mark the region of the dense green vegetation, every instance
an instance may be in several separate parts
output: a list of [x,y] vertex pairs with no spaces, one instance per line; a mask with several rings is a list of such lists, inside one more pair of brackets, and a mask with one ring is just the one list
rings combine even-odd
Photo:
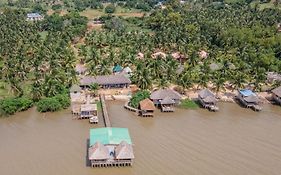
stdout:
[[[281,68],[280,54],[281,40],[281,36],[277,31],[277,23],[281,21],[281,11],[277,9],[270,9],[260,10],[252,7],[246,4],[222,5],[218,8],[215,6],[210,6],[197,8],[193,8],[187,5],[182,5],[172,0],[165,8],[157,10],[148,17],[141,21],[137,20],[124,19],[116,17],[108,20],[112,25],[105,25],[105,30],[92,32],[91,34],[87,35],[84,50],[82,61],[86,62],[92,75],[108,74],[111,73],[110,69],[113,65],[118,64],[134,68],[134,73],[132,77],[133,82],[138,85],[141,89],[150,89],[154,83],[160,87],[165,87],[172,83],[186,88],[193,87],[195,83],[200,87],[206,87],[208,83],[212,82],[216,91],[224,90],[226,82],[230,84],[231,88],[242,88],[246,85],[252,85],[259,91],[266,79],[266,72],[271,71],[280,72]],[[139,28],[131,30],[125,25],[128,23],[135,23]],[[203,50],[208,53],[207,58],[203,58],[197,53]],[[178,52],[182,55],[182,58],[174,59],[171,54]],[[154,55],[152,54],[158,51],[164,52],[168,56],[163,56],[163,54]],[[177,73],[178,65],[182,65],[183,71]],[[143,53],[143,58],[138,57],[138,53]]]
[[[131,79],[141,90],[150,90],[155,87],[160,88],[175,84],[182,92],[189,88],[204,88],[210,83],[217,92],[227,88],[234,89],[252,85],[258,92],[266,82],[266,73],[271,71],[281,73],[281,35],[277,30],[277,24],[281,22],[281,12],[279,8],[261,8],[252,1],[229,1],[213,2],[189,1],[183,4],[176,0],[169,0],[159,5],[157,1],[109,1],[88,0],[84,1],[78,0],[51,1],[43,0],[39,3],[28,0],[15,0],[2,3],[2,7],[14,7],[1,10],[4,12],[0,16],[0,46],[1,94],[4,94],[8,86],[9,96],[16,98],[27,97],[40,104],[39,111],[52,111],[66,107],[70,104],[58,98],[59,94],[65,94],[70,86],[77,81],[74,69],[76,62],[86,63],[90,76],[112,74],[111,67],[118,64],[124,67],[129,66],[133,71]],[[108,14],[117,7],[128,8],[137,8],[149,12],[146,16],[123,18],[114,13],[99,18],[104,24],[101,30],[87,30],[88,19],[77,12],[86,9],[109,9]],[[45,13],[45,20],[32,22],[26,22],[26,14],[31,11]],[[47,16],[46,12],[51,9],[55,10],[53,14]],[[69,11],[63,15],[58,11]],[[50,104],[44,109],[43,104]],[[135,98],[139,100],[143,94]],[[138,104],[133,100],[134,107]],[[201,56],[203,51],[206,56]],[[267,84],[272,87],[277,85]],[[24,9],[18,10],[19,7]]]
[[0,116],[5,116],[14,114],[14,113],[26,110],[32,106],[33,104],[32,100],[31,100],[27,98],[22,97],[20,98],[8,98],[0,100]]
[[60,94],[53,97],[45,98],[42,99],[38,101],[36,105],[39,112],[52,112],[57,111],[61,109],[66,109],[70,104],[70,100],[68,96],[69,95],[64,95]]
[[135,107],[133,108],[138,108],[139,104],[139,102],[145,99],[150,97],[150,92],[148,91],[138,91],[138,92],[134,94],[130,100],[130,106]]
[[[1,75],[1,81],[9,85],[11,91],[15,97],[20,97],[25,96],[29,97],[35,101],[37,101],[45,97],[52,97],[59,94],[65,93],[72,83],[76,81],[76,75],[74,70],[75,62],[75,58],[74,53],[71,47],[71,42],[73,38],[82,35],[86,28],[86,21],[82,19],[76,14],[72,14],[62,17],[54,15],[50,16],[50,18],[55,18],[55,20],[51,20],[48,18],[41,22],[26,22],[26,11],[6,9],[0,17],[0,65],[2,70]],[[41,37],[40,33],[45,30],[47,33],[45,37]],[[24,91],[27,81],[30,86],[28,91]],[[67,25],[60,28],[58,27],[60,24]]]

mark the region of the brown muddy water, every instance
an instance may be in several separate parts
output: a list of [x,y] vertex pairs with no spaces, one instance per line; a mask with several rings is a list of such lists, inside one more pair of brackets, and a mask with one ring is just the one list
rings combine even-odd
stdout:
[[98,168],[94,169],[86,166],[86,147],[90,127],[103,127],[102,122],[98,126],[89,124],[86,120],[73,120],[69,110],[61,111],[56,113],[40,114],[34,109],[6,118],[0,118],[0,175],[111,175],[206,175],[281,175],[281,107],[266,104],[262,112],[255,112],[249,109],[242,108],[236,104],[226,103],[220,104],[220,112],[214,113],[203,109],[191,110],[177,109],[176,113],[163,113],[157,112],[155,118],[141,118],[122,108],[123,102],[108,102],[109,113],[113,127],[128,127],[134,144],[135,160],[133,167],[111,168]]

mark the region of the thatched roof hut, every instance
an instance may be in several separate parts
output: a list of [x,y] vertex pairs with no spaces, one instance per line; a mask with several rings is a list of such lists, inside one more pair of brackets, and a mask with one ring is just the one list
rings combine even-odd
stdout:
[[170,97],[169,96],[165,97],[163,100],[162,99],[160,103],[162,104],[160,105],[174,104],[175,104],[175,101]]
[[205,89],[201,90],[198,94],[198,99],[201,104],[204,108],[207,108],[212,111],[218,111],[218,107],[216,106],[217,100],[214,94],[208,89]]
[[207,52],[203,50],[202,50],[198,53],[200,58],[204,59],[208,57],[208,52]]
[[[211,100],[210,96],[211,97],[215,98],[215,95],[208,89],[205,89],[201,90],[198,94],[199,97],[204,100],[204,99],[209,100]],[[207,98],[209,99],[206,99]]]
[[81,87],[76,84],[72,85],[70,89],[70,93],[74,93],[81,92],[82,88],[81,90]]
[[145,99],[141,101],[140,100],[139,106],[141,110],[150,111],[154,111],[155,109],[154,103],[149,99],[147,98]]
[[181,99],[181,95],[177,92],[171,89],[167,89],[169,88],[165,89],[160,89],[155,91],[151,93],[150,98],[151,99],[153,100],[160,99],[162,100],[168,96],[169,97],[172,99],[177,99],[177,100]]
[[167,54],[166,54],[163,52],[156,52],[152,54],[151,57],[155,59],[156,58],[166,58]]
[[255,94],[244,97],[244,100],[249,103],[258,103],[259,102],[259,98],[255,95],[253,95]]
[[168,97],[174,101],[175,102],[171,104],[178,104],[180,102],[181,96],[179,93],[171,89],[167,89],[169,88],[165,89],[160,89],[155,91],[151,93],[150,98],[152,101],[153,99],[154,104],[158,105],[161,104],[161,100],[162,101],[167,97]]
[[132,145],[128,144],[126,141],[122,141],[115,149],[115,158],[118,159],[134,159],[134,155]]
[[89,158],[89,160],[105,160],[110,158],[109,153],[109,152],[108,148],[99,142],[96,142],[95,144],[90,147],[89,148],[88,152]]
[[79,74],[84,74],[87,70],[86,66],[83,64],[76,64],[75,69],[76,73]]
[[272,90],[272,93],[279,97],[281,97],[281,86],[278,87]]

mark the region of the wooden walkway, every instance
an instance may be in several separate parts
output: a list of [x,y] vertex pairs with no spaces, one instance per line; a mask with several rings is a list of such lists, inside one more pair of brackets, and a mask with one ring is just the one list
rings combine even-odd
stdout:
[[105,99],[105,95],[100,95],[100,100],[102,108],[102,110],[104,121],[105,127],[111,127],[111,121],[110,123],[109,117],[106,106]]

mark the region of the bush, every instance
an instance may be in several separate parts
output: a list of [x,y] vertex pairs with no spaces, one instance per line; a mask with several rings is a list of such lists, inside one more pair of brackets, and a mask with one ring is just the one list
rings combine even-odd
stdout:
[[188,99],[184,99],[186,100],[182,100],[180,104],[180,107],[187,109],[195,109],[199,107],[199,106],[195,101]]
[[116,8],[113,4],[109,4],[109,5],[105,7],[105,13],[114,13],[116,9]]
[[133,108],[138,108],[139,104],[139,102],[145,99],[150,97],[150,92],[148,91],[138,91],[137,93],[133,95],[130,101],[130,106],[135,107]]
[[68,95],[58,95],[54,97],[54,99],[55,97],[58,102],[59,100],[59,104],[60,103],[62,108],[65,109],[69,107],[70,105],[70,97],[69,99]]
[[51,112],[58,111],[58,110],[67,108],[70,104],[70,101],[68,96],[64,94],[60,95],[55,95],[57,96],[41,99],[37,104],[37,110],[40,112]]
[[31,100],[27,98],[22,97],[20,98],[9,98],[1,100],[0,101],[0,115],[11,115],[17,112],[23,111],[29,109],[33,104],[32,100]]

